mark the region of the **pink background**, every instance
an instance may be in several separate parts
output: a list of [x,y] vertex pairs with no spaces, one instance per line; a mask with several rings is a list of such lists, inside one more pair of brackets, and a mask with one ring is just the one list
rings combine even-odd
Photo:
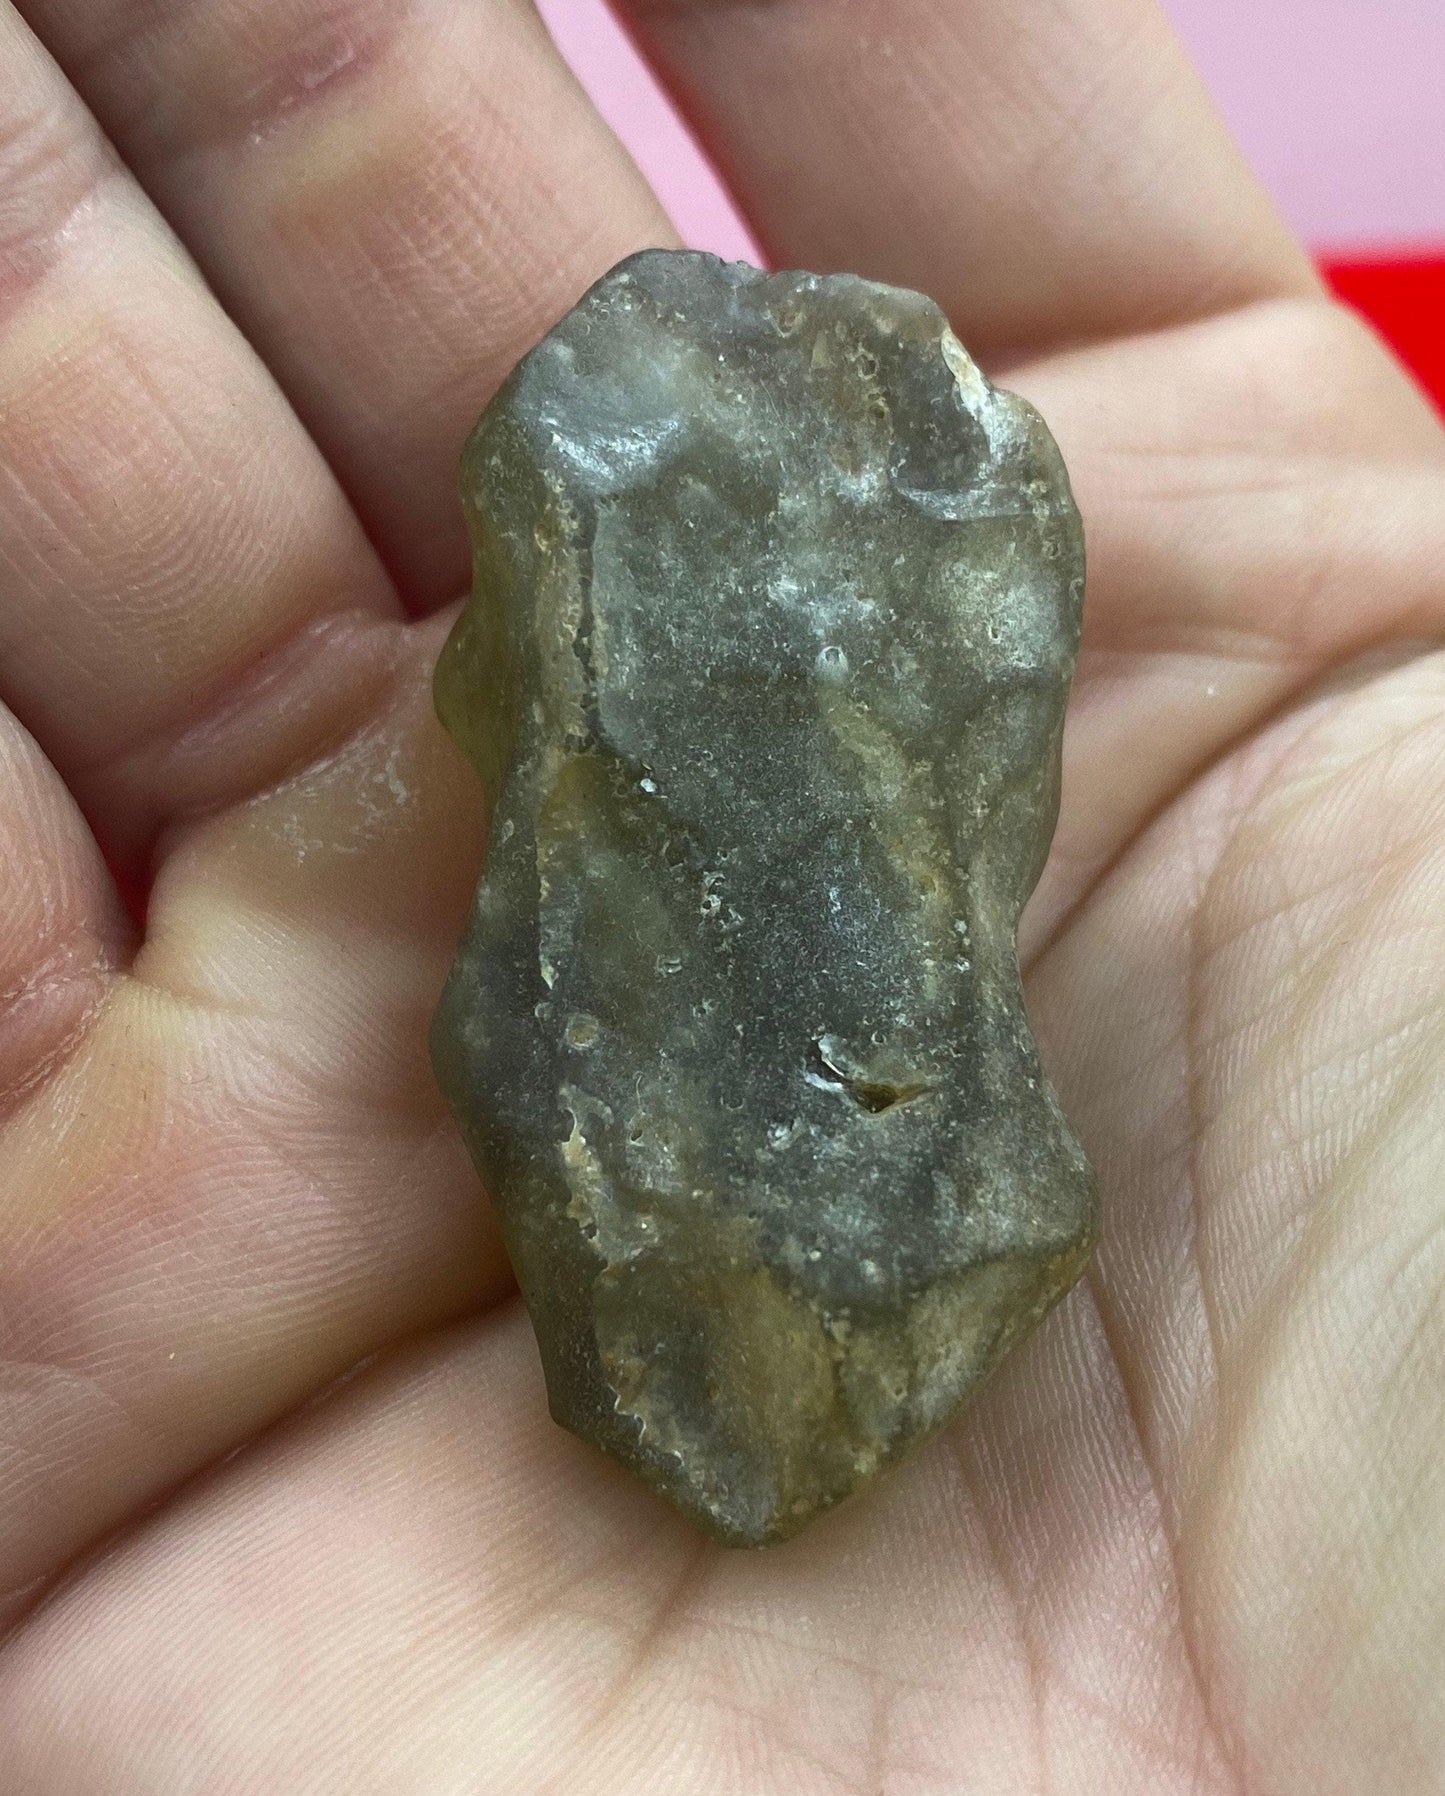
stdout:
[[[1445,0],[1165,0],[1169,11],[1246,153],[1294,226],[1317,249],[1338,250],[1445,245]],[[538,0],[557,41],[691,243],[735,257],[751,253],[746,233],[694,147],[598,0]]]

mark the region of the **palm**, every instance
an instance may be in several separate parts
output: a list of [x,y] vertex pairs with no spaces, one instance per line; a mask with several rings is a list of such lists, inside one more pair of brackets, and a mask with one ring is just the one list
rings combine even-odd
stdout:
[[[963,1421],[887,1488],[769,1556],[722,1554],[545,1418],[534,1355],[472,1177],[426,1071],[422,1037],[476,871],[477,793],[429,715],[427,674],[465,567],[448,482],[459,438],[507,363],[607,263],[665,229],[518,0],[413,13],[234,0],[195,10],[22,0],[85,104],[12,16],[0,16],[0,746],[8,797],[0,812],[0,1486],[0,1728],[16,1793],[610,1791],[1428,1791],[1445,1757],[1441,1720],[1440,1209],[1435,1168],[1445,954],[1438,922],[1445,438],[1379,349],[1326,305],[1201,112],[1143,0],[1060,0],[1035,44],[1010,5],[858,0],[842,29],[823,9],[637,7],[642,31],[714,138],[779,260],[851,264],[936,291],[968,340],[1046,410],[1074,467],[1094,562],[1057,850],[1027,923],[1032,1005],[1056,1080],[1103,1174],[1107,1238],[1092,1276]],[[119,866],[157,868],[143,943],[126,922],[90,829]],[[88,104],[136,173],[111,168]]]

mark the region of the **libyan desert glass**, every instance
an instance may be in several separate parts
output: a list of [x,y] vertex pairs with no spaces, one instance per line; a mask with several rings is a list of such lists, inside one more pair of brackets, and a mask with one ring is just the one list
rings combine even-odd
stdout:
[[623,1462],[723,1542],[759,1545],[791,1534],[928,1437],[1076,1279],[1096,1238],[1095,1182],[1042,1073],[1023,1007],[1015,944],[1017,916],[1041,869],[1056,817],[1060,734],[1084,591],[1081,528],[1060,456],[1037,413],[984,379],[927,298],[850,277],[763,273],[691,253],[647,252],[614,268],[522,362],[487,409],[466,449],[460,482],[475,545],[475,590],[437,668],[437,705],[495,801],[487,868],[433,1030],[434,1065],[498,1210],[540,1346],[554,1417]]

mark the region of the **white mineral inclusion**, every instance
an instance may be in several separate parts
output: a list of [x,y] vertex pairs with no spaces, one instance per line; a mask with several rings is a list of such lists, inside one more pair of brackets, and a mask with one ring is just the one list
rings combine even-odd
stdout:
[[952,330],[945,328],[940,341],[941,354],[954,376],[959,392],[969,410],[977,415],[989,408],[992,391],[982,372]]

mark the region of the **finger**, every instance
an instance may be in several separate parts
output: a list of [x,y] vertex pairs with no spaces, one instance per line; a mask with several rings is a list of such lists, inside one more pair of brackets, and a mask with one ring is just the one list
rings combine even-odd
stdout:
[[[386,1343],[495,1299],[510,1277],[493,1222],[426,1062],[426,1032],[474,880],[481,819],[474,778],[431,714],[430,677],[445,617],[421,626],[373,623],[369,654],[380,670],[348,732],[259,797],[175,829],[151,898],[145,942],[73,1047],[0,1128],[0,1624],[79,1552]],[[313,700],[304,683],[268,693],[283,721]]]
[[[171,747],[242,684],[263,684],[277,658],[326,650],[326,618],[396,615],[395,598],[338,486],[268,376],[105,143],[60,73],[11,9],[0,9],[0,695],[33,731],[118,855],[140,855],[177,800],[162,772]],[[215,803],[230,771],[192,755],[188,805]]]
[[224,0],[198,7],[170,0],[138,9],[127,0],[25,0],[26,10],[276,374],[343,481],[406,595],[423,608],[455,597],[467,583],[468,553],[453,488],[461,443],[488,396],[519,355],[616,259],[645,243],[670,241],[670,230],[650,193],[557,57],[528,0],[444,0],[414,8],[377,0]]
[[2,685],[18,694],[113,846],[162,847],[144,944],[80,1041],[5,1124],[0,1239],[0,1406],[6,1411],[0,1484],[0,1609],[146,1502],[396,1336],[494,1295],[506,1268],[472,1172],[426,1068],[425,1031],[475,872],[481,816],[473,781],[431,715],[428,677],[440,642],[404,624],[386,579],[316,448],[127,176],[106,159],[94,126],[34,41],[6,14],[0,21],[0,94],[15,148],[0,384],[6,403],[0,537],[6,568]]
[[619,0],[619,7],[717,159],[772,260],[785,265],[855,271],[923,290],[937,298],[972,351],[990,358],[1059,341],[1132,331],[1310,285],[1313,277],[1226,137],[1155,0],[869,0],[779,0],[764,6],[725,0]]
[[[69,794],[32,739],[9,714],[0,709],[0,1124],[76,1046],[98,1011],[131,944],[129,923],[94,841]],[[0,1212],[10,1194],[0,1194]]]

